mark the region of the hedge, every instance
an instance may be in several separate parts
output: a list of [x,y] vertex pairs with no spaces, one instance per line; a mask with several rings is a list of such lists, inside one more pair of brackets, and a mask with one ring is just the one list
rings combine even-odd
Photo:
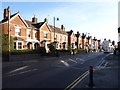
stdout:
[[[1,36],[0,34],[1,37],[0,37],[2,40],[2,54],[3,56],[7,56],[8,54],[8,34],[1,34],[0,32]],[[14,42],[12,37],[10,35],[10,51],[13,51],[14,49]]]
[[37,47],[39,48],[32,50],[34,49],[26,50],[15,50],[11,51],[11,55],[15,55],[28,54],[38,54],[45,55],[46,53],[46,49],[43,47]]

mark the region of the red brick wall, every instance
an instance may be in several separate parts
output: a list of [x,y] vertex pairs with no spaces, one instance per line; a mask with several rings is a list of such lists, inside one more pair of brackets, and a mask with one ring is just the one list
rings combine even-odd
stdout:
[[21,16],[16,16],[12,21],[11,19],[10,23],[15,24],[17,24],[19,26],[26,27],[25,24],[20,17]]

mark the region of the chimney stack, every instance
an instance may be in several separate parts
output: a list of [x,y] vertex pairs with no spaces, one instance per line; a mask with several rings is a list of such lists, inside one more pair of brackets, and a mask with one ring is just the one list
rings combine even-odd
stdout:
[[4,18],[3,16],[4,19],[8,18],[9,13],[8,10],[9,9],[11,8],[9,7],[7,8],[5,8],[4,11],[4,16],[3,14]]
[[61,30],[64,31],[65,31],[65,28],[62,24],[61,26]]
[[80,35],[79,31],[77,31],[77,34]]
[[32,19],[33,24],[36,24],[37,23],[37,19],[34,14],[34,17]]
[[48,23],[48,19],[46,18],[45,17],[44,22]]

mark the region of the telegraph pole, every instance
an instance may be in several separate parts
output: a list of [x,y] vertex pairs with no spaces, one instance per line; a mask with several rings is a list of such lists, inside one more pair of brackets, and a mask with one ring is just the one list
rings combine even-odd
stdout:
[[8,61],[10,61],[10,9],[9,5],[7,9],[8,11]]
[[54,18],[54,43],[55,41],[55,16]]

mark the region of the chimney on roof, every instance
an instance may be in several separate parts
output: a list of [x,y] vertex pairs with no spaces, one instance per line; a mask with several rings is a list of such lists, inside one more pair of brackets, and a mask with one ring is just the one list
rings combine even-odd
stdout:
[[80,34],[78,30],[77,32],[78,36]]
[[34,17],[32,19],[33,24],[36,24],[37,23],[37,19],[34,14]]
[[48,23],[48,19],[46,18],[45,17],[44,22]]
[[[4,20],[6,17],[7,19],[9,14],[10,8],[10,7],[6,8],[4,10],[4,18],[3,16]],[[8,9],[9,9],[9,10],[8,11]]]
[[61,26],[61,30],[64,31],[65,31],[65,28],[62,24]]

